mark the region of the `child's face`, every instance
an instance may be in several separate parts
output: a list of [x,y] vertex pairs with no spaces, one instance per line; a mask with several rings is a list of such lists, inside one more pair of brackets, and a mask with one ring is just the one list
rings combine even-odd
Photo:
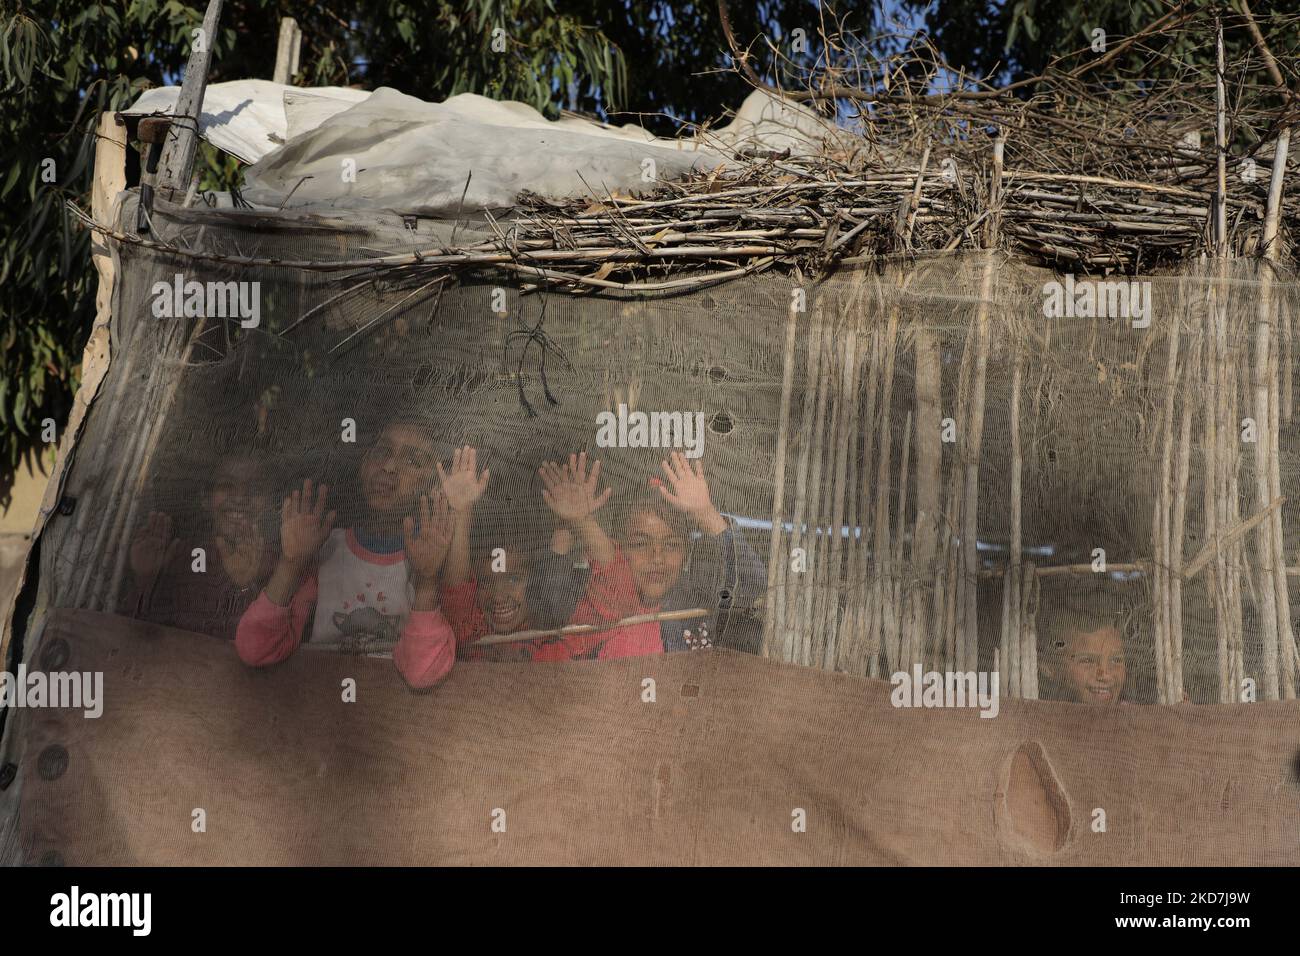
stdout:
[[623,546],[641,601],[647,605],[657,605],[679,578],[686,555],[686,542],[683,536],[668,525],[657,515],[649,511],[639,511],[633,515],[626,526]]
[[1064,682],[1069,694],[1078,702],[1094,704],[1116,704],[1121,697],[1126,677],[1126,667],[1122,638],[1115,627],[1104,627],[1091,632],[1067,635]]
[[363,498],[372,515],[389,518],[404,517],[412,511],[419,495],[427,490],[433,482],[436,459],[433,443],[421,430],[413,426],[394,424],[385,428],[376,442],[367,452],[360,466],[360,484]]
[[269,487],[255,462],[239,459],[229,459],[219,466],[207,503],[216,534],[227,539],[240,539],[261,528],[271,508],[271,496]]
[[510,633],[525,629],[529,622],[529,610],[527,604],[527,589],[530,568],[525,556],[514,549],[506,548],[504,558],[504,570],[493,570],[491,557],[481,560],[476,567],[477,590],[476,595],[478,605],[493,632],[497,634]]

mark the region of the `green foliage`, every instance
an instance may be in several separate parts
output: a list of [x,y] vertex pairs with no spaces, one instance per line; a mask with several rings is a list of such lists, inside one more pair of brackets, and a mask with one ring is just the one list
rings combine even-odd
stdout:
[[[903,0],[904,6],[926,12],[925,25],[939,49],[953,67],[966,69],[969,75],[994,78],[995,82],[1012,81],[1041,74],[1053,59],[1081,53],[1083,58],[1069,63],[1075,66],[1088,57],[1093,29],[1104,29],[1112,44],[1147,27],[1169,13],[1174,4],[1159,0],[1020,0]],[[1152,59],[1137,52],[1120,59],[1117,67],[1136,77],[1153,81],[1175,78],[1181,65],[1213,66],[1215,55],[1213,31],[1183,31],[1151,42],[1167,56]],[[1234,8],[1211,0],[1190,0],[1185,9],[1207,19],[1220,9],[1225,19],[1225,50],[1229,62],[1238,62],[1251,51],[1251,39],[1241,27]],[[1295,13],[1294,5],[1257,3],[1251,7],[1265,36],[1277,39],[1276,55],[1295,45],[1294,27],[1284,25],[1283,6],[1287,18]]]
[[[742,100],[749,88],[729,67],[730,60],[714,0],[381,0],[357,0],[338,9],[279,0],[225,0],[208,81],[269,77],[274,67],[280,17],[294,15],[304,34],[296,85],[388,86],[430,101],[466,91],[527,102],[552,117],[563,107],[624,122],[635,119],[658,133],[675,133],[679,121],[711,121]],[[63,428],[78,381],[81,351],[93,321],[97,278],[90,261],[90,236],[72,224],[62,204],[69,198],[89,208],[94,158],[94,136],[101,113],[126,108],[145,88],[178,82],[188,57],[192,31],[200,25],[207,0],[0,0],[0,346],[0,504],[6,498],[15,469],[25,456],[38,452],[42,420],[52,418]],[[737,42],[751,49],[759,72],[773,59],[760,36],[781,42],[798,26],[814,37],[828,12],[813,0],[761,0],[729,5]],[[239,163],[204,145],[198,155],[201,189],[226,189],[240,179]],[[868,29],[876,2],[865,2],[842,21],[847,29]],[[46,159],[53,160],[54,181],[45,183],[40,176]],[[493,28],[505,31],[494,49]]]
[[[128,107],[143,89],[178,81],[188,57],[192,31],[203,22],[204,0],[113,0],[99,5],[77,0],[0,0],[0,277],[0,505],[6,501],[16,467],[29,455],[53,451],[40,445],[41,421],[51,417],[63,428],[78,381],[81,352],[93,321],[97,278],[90,261],[90,236],[75,226],[63,207],[67,198],[89,208],[99,114]],[[539,0],[477,0],[464,5],[368,0],[351,5],[350,20],[323,9],[273,0],[226,0],[209,81],[269,76],[274,65],[280,16],[295,14],[304,33],[298,84],[390,85],[430,100],[466,90],[520,99],[551,111],[558,91],[579,84],[581,105],[620,102],[626,91],[626,70],[620,51],[583,18],[582,6]],[[237,179],[237,162],[205,147],[199,156],[202,188],[223,188]],[[506,51],[492,51],[490,25],[507,26]]]
[[6,497],[13,471],[25,456],[38,452],[42,421],[49,417],[64,425],[78,377],[80,353],[94,314],[95,274],[89,260],[89,236],[74,225],[62,207],[68,197],[88,205],[99,113],[128,105],[142,89],[161,80],[162,67],[180,60],[188,28],[198,21],[198,14],[178,3],[134,2],[98,6],[64,0],[46,0],[38,5],[5,6],[0,16],[0,127],[0,337],[0,499]]

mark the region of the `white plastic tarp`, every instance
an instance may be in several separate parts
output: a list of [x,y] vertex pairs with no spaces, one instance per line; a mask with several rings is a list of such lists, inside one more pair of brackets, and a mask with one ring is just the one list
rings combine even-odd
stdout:
[[[570,116],[551,121],[529,105],[464,93],[435,104],[383,87],[371,93],[343,88],[301,89],[253,79],[208,86],[199,131],[209,142],[251,164],[245,175],[244,197],[256,206],[385,210],[443,216],[513,206],[522,190],[550,198],[641,192],[660,182],[725,163],[738,149],[753,149],[800,154],[818,151],[835,130],[809,110],[755,90],[728,124],[692,138],[658,138],[636,125],[612,126]],[[146,92],[128,113],[167,113],[174,107],[179,88],[170,87]]]

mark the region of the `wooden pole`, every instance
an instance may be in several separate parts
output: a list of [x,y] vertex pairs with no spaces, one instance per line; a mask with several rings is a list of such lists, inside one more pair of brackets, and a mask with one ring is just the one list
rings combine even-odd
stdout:
[[[879,573],[873,542],[875,525],[874,490],[872,480],[874,456],[877,452],[876,444],[877,426],[876,421],[883,335],[878,311],[871,314],[870,351],[866,389],[866,408],[860,424],[861,447],[860,488],[862,538],[860,543],[861,557],[856,585],[863,599],[859,632],[855,637],[853,653],[844,666],[853,674],[868,674],[874,665],[870,654],[878,627],[877,593],[874,586],[874,576]],[[879,301],[878,285],[875,298]]]
[[942,474],[940,421],[941,367],[938,344],[933,333],[919,327],[927,320],[920,316],[914,337],[916,422],[913,433],[916,455],[916,515],[913,533],[911,566],[915,580],[911,588],[909,617],[911,632],[922,642],[921,653],[924,660],[924,643],[934,637],[928,605],[936,574],[936,553]]
[[896,505],[893,551],[890,562],[893,570],[891,601],[899,622],[900,640],[899,664],[904,669],[910,669],[911,663],[922,661],[919,648],[921,637],[908,627],[908,617],[903,611],[901,587],[905,540],[905,520],[907,505],[913,412],[909,409],[906,416],[902,439],[897,506]]
[[1182,578],[1187,494],[1189,482],[1192,420],[1194,416],[1191,388],[1201,361],[1202,340],[1198,337],[1193,347],[1192,357],[1183,374],[1183,395],[1179,433],[1178,456],[1175,473],[1172,526],[1170,538],[1171,562],[1169,573],[1170,599],[1170,630],[1172,641],[1171,668],[1172,691],[1171,702],[1181,702],[1183,695],[1183,649]]
[[[820,645],[816,658],[817,666],[833,668],[834,652],[840,626],[839,607],[841,595],[846,598],[846,615],[853,595],[846,590],[850,579],[844,572],[845,561],[843,531],[845,512],[846,480],[851,485],[853,477],[850,473],[857,423],[856,310],[850,308],[845,315],[848,326],[843,335],[843,367],[840,393],[836,403],[841,409],[835,444],[836,459],[833,488],[832,527],[825,590],[821,608],[818,613]],[[850,536],[848,547],[851,555],[853,540]],[[850,525],[849,535],[855,533]]]
[[775,455],[775,472],[773,485],[772,527],[769,543],[766,613],[764,617],[763,640],[763,655],[769,657],[773,655],[778,635],[777,623],[782,619],[783,605],[779,601],[778,579],[789,558],[782,552],[782,540],[784,517],[784,498],[789,422],[792,398],[798,311],[792,294],[787,320],[783,358],[782,387],[778,420],[778,434]]
[[159,165],[157,187],[159,195],[170,201],[176,201],[182,197],[190,184],[194,158],[199,142],[199,124],[213,47],[216,40],[223,0],[209,0],[199,37],[193,43]]
[[809,570],[805,576],[801,610],[798,615],[799,651],[796,661],[805,666],[811,666],[811,646],[814,627],[813,612],[813,599],[819,578],[820,564],[827,561],[826,555],[821,554],[822,504],[822,471],[828,433],[826,412],[834,376],[834,363],[831,355],[833,324],[823,313],[818,329],[821,343],[819,347],[821,368],[817,385],[816,409],[811,442],[811,473],[808,484],[809,496],[808,515],[814,529],[807,542]]
[[273,81],[279,84],[288,85],[298,70],[302,33],[295,19],[291,17],[283,17],[280,22],[280,27]]
[[895,303],[889,310],[889,320],[883,334],[884,366],[881,378],[881,397],[878,430],[880,441],[876,479],[876,513],[874,521],[876,573],[872,582],[873,603],[875,610],[869,644],[872,659],[877,658],[883,643],[889,668],[896,668],[898,655],[898,615],[892,601],[892,550],[890,546],[889,497],[889,480],[892,455],[892,404],[900,309]]
[[1224,259],[1227,255],[1226,172],[1226,117],[1225,68],[1222,22],[1217,15],[1215,19],[1216,36],[1216,120],[1217,186],[1215,209],[1215,226],[1216,256]]
[[1022,483],[1023,457],[1020,429],[1020,414],[1023,364],[1016,341],[1012,341],[1010,347],[1012,351],[1013,371],[1010,413],[1011,445],[1011,477],[1010,498],[1011,518],[1009,563],[1010,573],[1004,585],[1005,603],[1008,618],[1003,643],[1002,663],[1008,670],[1008,692],[1015,696],[1024,696],[1021,689],[1022,645],[1019,592],[1022,551]]

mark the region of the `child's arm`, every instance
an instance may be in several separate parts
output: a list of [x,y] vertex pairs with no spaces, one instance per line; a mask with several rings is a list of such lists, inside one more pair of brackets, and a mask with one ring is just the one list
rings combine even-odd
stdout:
[[157,620],[153,613],[158,581],[162,570],[175,556],[181,541],[173,536],[173,522],[170,516],[161,512],[150,512],[146,521],[134,536],[130,544],[129,561],[132,574],[132,583],[122,606],[123,612],[137,618]]
[[285,605],[276,604],[264,590],[243,613],[236,628],[235,644],[238,655],[244,663],[254,667],[267,666],[283,661],[291,655],[301,643],[318,597],[318,582],[315,574],[310,574]]
[[567,467],[547,461],[538,469],[544,485],[543,498],[554,514],[580,537],[592,564],[606,564],[614,560],[616,548],[595,517],[595,512],[609,500],[613,490],[607,487],[600,495],[596,492],[602,463],[595,461],[588,473],[586,452],[576,455],[571,453]]
[[451,671],[455,659],[456,641],[451,626],[439,609],[429,610],[413,610],[403,627],[400,639],[393,652],[394,661],[401,675],[410,687],[420,689],[431,687],[442,681]]
[[489,631],[483,614],[477,603],[477,582],[472,578],[468,581],[440,590],[440,609],[451,626],[458,644],[468,644],[478,640]]
[[613,559],[603,564],[593,560],[585,591],[571,619],[573,624],[588,624],[609,623],[643,612],[630,566],[624,554],[616,549]]
[[281,515],[281,554],[264,590],[242,616],[236,632],[236,649],[243,661],[253,666],[265,666],[286,659],[301,642],[308,618],[317,596],[316,576],[307,576],[308,569],[330,534],[336,517],[336,511],[325,512],[328,487],[320,484],[313,500],[312,481],[306,480],[301,491],[295,491],[283,501]]
[[394,662],[408,685],[414,688],[428,688],[443,680],[450,671],[455,657],[456,640],[451,627],[439,606],[439,573],[447,559],[453,535],[453,517],[446,497],[439,494],[431,504],[428,496],[421,496],[418,523],[410,515],[404,519],[403,528],[405,554],[411,577],[412,609],[403,627],[400,639],[394,650]]
[[475,504],[484,492],[490,477],[490,471],[486,469],[476,477],[476,449],[467,445],[454,451],[450,473],[444,471],[440,461],[436,465],[443,495],[455,517],[450,549],[442,570],[442,587],[450,588],[471,580],[473,575],[470,554],[470,535]]

